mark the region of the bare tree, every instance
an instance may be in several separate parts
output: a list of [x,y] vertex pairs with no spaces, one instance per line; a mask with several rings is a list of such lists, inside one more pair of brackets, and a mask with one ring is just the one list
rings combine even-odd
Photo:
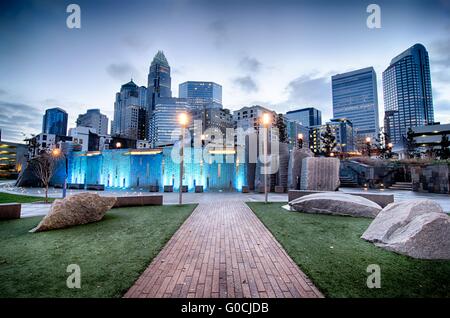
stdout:
[[45,190],[45,203],[48,203],[48,190],[50,181],[54,173],[57,159],[50,153],[44,152],[30,161],[31,166],[33,171],[35,175],[40,181]]

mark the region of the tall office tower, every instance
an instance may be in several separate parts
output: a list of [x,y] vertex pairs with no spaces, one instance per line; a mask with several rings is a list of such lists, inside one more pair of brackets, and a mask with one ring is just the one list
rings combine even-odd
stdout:
[[277,114],[273,111],[266,108],[258,105],[248,107],[244,107],[238,110],[233,112],[233,120],[235,124],[235,128],[241,128],[245,131],[249,130],[258,131],[261,126],[261,120],[263,113],[267,113],[271,114],[271,125],[274,126],[276,122],[277,118]]
[[192,107],[199,108],[222,108],[222,86],[213,82],[189,81],[183,83],[179,85],[179,98],[187,98]]
[[[262,126],[261,119],[264,113],[269,113],[271,121],[270,126],[273,127],[276,125],[277,120],[277,116],[276,112],[270,110],[264,107],[257,105],[248,107],[244,107],[238,110],[233,112],[233,116],[234,126],[235,129],[242,129],[244,136],[252,134],[257,133]],[[245,146],[244,140],[240,137],[239,137],[236,144],[239,146]]]
[[59,108],[52,108],[46,110],[43,119],[43,124],[42,129],[43,133],[52,134],[59,136],[67,136],[67,130],[68,114],[63,109]]
[[[234,127],[233,117],[229,109],[219,108],[206,108],[201,111],[196,111],[195,109],[191,109],[191,112],[193,120],[202,120],[202,127],[203,131],[209,128],[217,128],[224,134],[226,133],[226,129]],[[192,107],[192,106],[189,102],[189,106]]]
[[183,112],[189,112],[190,108],[188,103],[185,99],[175,98],[159,98],[153,110],[150,120],[150,130],[149,134],[150,138],[150,142],[153,147],[156,147],[174,144],[175,140],[171,137],[173,133],[180,135],[180,128],[178,122],[178,115]]
[[77,127],[87,127],[94,128],[99,135],[107,135],[108,129],[108,119],[106,115],[102,114],[99,109],[88,109],[85,114],[80,114],[76,122]]
[[154,109],[157,102],[158,98],[163,98],[172,97],[171,84],[170,67],[166,58],[162,51],[158,51],[154,57],[149,69],[148,79],[147,94],[147,107],[150,114],[152,113]]
[[374,139],[378,137],[379,129],[379,120],[377,90],[377,82],[375,70],[371,67],[360,69],[349,72],[332,76],[333,118],[345,118],[350,120],[353,125],[354,133],[359,137],[370,137]]
[[146,140],[148,136],[148,121],[147,110],[145,106],[133,105],[127,105],[124,111],[124,137],[136,140]]
[[415,126],[422,126],[434,123],[434,117],[431,82],[430,70],[428,53],[423,45],[416,44],[399,55],[393,58],[389,66],[383,73],[383,85],[385,116],[385,129],[391,143],[401,145],[405,140],[408,128]]
[[[112,135],[133,139],[139,139],[138,134],[133,128],[139,126],[139,117],[141,121],[144,112],[139,110],[142,108],[145,110],[145,116],[147,116],[146,99],[146,90],[144,86],[138,87],[131,79],[131,81],[121,86],[120,92],[116,93],[116,99],[114,105],[114,118],[112,130]],[[147,119],[143,126],[147,127]]]
[[316,126],[322,124],[321,111],[315,108],[311,107],[309,108],[305,108],[286,112],[285,118],[292,121],[296,121],[306,127]]

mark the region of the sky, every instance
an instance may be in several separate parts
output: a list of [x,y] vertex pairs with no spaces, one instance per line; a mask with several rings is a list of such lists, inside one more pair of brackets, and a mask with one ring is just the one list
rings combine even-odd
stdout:
[[[139,85],[147,85],[148,68],[157,50],[163,50],[172,69],[172,96],[178,96],[178,84],[188,80],[213,81],[223,86],[223,106],[232,110],[257,104],[268,107],[280,113],[304,107],[315,107],[321,110],[324,121],[332,118],[331,75],[370,66],[374,67],[377,74],[380,121],[383,115],[382,73],[389,65],[392,58],[416,43],[422,43],[429,51],[435,114],[435,121],[450,123],[450,0],[331,1],[275,0],[129,0],[125,1],[103,0],[32,0],[18,1],[0,2],[0,126],[3,140],[20,141],[41,131],[43,110],[53,107],[61,107],[69,113],[69,127],[74,127],[77,116],[90,108],[100,108],[112,121],[115,95],[122,85],[132,78]],[[81,9],[81,29],[69,29],[66,24],[67,5],[77,3]],[[381,9],[381,29],[367,28],[367,5],[377,3]]]

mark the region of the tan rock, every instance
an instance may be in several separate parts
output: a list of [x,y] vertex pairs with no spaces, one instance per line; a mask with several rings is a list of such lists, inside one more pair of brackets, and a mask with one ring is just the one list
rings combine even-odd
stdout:
[[102,197],[97,194],[89,193],[80,193],[67,197],[64,199],[55,200],[52,205],[49,212],[36,227],[29,232],[38,232],[84,224],[100,221],[104,216],[107,211],[113,207],[116,201],[116,197]]
[[325,192],[321,193],[311,194],[292,200],[289,204],[293,210],[309,213],[323,214],[340,215],[374,218],[382,209],[378,204],[365,198],[339,192]]
[[340,184],[339,177],[339,173],[340,163],[339,159],[335,158],[313,157],[307,157],[302,160],[301,177],[301,182],[300,189],[303,190],[330,191],[338,190]]
[[450,217],[444,213],[439,204],[431,200],[418,199],[420,200],[411,200],[390,204],[381,211],[363,234],[361,238],[374,243],[379,247],[415,258],[426,259],[450,259]]

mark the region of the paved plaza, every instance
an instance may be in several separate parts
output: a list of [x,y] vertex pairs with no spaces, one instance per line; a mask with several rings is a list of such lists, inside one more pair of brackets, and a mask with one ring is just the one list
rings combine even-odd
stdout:
[[[183,203],[200,203],[217,202],[236,201],[247,202],[264,201],[264,194],[254,193],[222,192],[191,193],[183,193]],[[349,193],[355,192],[362,193],[360,192],[379,194],[393,194],[396,201],[401,201],[413,199],[430,199],[435,201],[441,205],[445,212],[450,212],[450,196],[446,194],[423,193],[410,191],[385,189],[383,190],[376,190],[372,189],[366,190],[358,188],[342,188],[338,191]],[[67,195],[85,192],[97,193],[103,196],[128,196],[151,195],[156,194],[145,191],[143,189],[131,189],[127,190],[115,190],[97,191],[75,190],[67,190]],[[6,192],[8,193],[44,197],[44,191],[40,188],[22,188],[14,187],[13,182],[9,181],[0,183],[0,192]],[[22,204],[22,217],[27,217],[47,214],[50,206],[50,204],[34,203],[32,204]],[[164,204],[178,204],[178,192],[172,193],[162,193]],[[288,198],[287,194],[269,193],[269,201],[276,202],[287,202]],[[62,193],[61,189],[49,188],[49,197],[56,198],[60,198]]]
[[240,298],[276,297],[280,298],[305,297],[323,297],[318,290],[287,254],[278,242],[244,202],[240,201],[228,201],[226,205],[219,202],[200,203],[191,215],[170,240],[159,254],[127,293],[124,297],[148,297],[213,298],[217,297]]

